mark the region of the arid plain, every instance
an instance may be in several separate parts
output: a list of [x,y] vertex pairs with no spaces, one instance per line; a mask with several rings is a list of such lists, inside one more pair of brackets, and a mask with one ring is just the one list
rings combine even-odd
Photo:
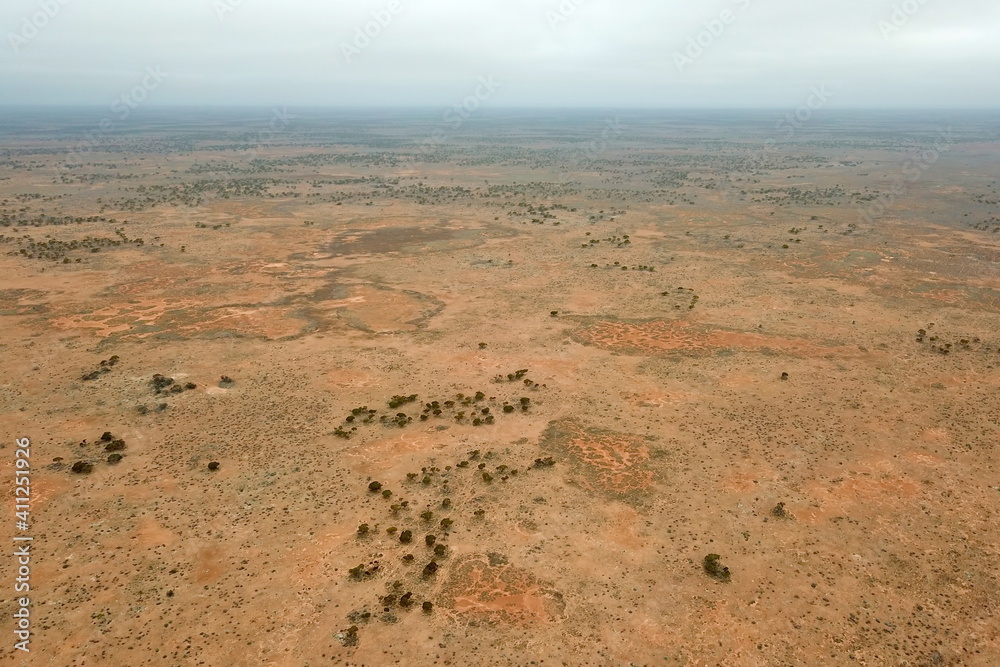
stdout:
[[[283,130],[261,137],[270,109],[234,116],[149,114],[134,126],[81,148],[81,134],[100,118],[61,122],[29,115],[0,128],[0,309],[4,488],[13,488],[15,438],[31,438],[32,654],[3,646],[4,661],[43,665],[911,665],[997,665],[1000,657],[1000,146],[996,117],[852,115],[821,120],[773,144],[776,114],[487,115],[436,135],[436,116],[299,113]],[[0,611],[9,629],[15,600],[4,594]],[[14,534],[13,494],[0,535]]]

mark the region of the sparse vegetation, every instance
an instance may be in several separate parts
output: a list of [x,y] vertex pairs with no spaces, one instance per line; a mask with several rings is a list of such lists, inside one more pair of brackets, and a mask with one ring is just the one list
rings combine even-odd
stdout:
[[[187,111],[146,109],[78,155],[66,153],[91,127],[85,116],[60,127],[57,111],[9,112],[0,159],[0,255],[6,263],[0,317],[6,328],[5,413],[18,436],[32,437],[32,517],[43,602],[31,618],[51,664],[195,664],[294,661],[300,653],[316,664],[610,663],[994,664],[993,581],[987,568],[999,482],[992,450],[998,439],[996,306],[1000,184],[987,168],[998,146],[989,115],[952,113],[954,140],[919,186],[889,193],[903,163],[930,151],[939,115],[893,114],[893,125],[854,111],[797,131],[794,139],[754,152],[776,133],[767,115],[623,113],[624,135],[601,134],[603,120],[589,111],[530,121],[483,108],[436,147],[414,147],[433,127],[417,117],[296,110],[293,125],[270,134],[267,114],[216,115],[202,127],[186,126]],[[663,581],[685,593],[682,605],[663,604]],[[873,206],[887,209],[877,222],[858,215]]]

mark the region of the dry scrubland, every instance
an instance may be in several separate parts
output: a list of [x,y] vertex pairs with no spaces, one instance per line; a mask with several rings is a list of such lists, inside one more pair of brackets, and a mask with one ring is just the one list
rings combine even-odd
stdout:
[[[0,146],[0,309],[5,474],[12,482],[14,437],[33,440],[33,665],[995,665],[1000,663],[1000,466],[1000,294],[999,143],[988,141],[988,119],[862,119],[816,126],[773,152],[759,151],[774,118],[754,119],[621,117],[624,132],[588,162],[579,151],[605,127],[603,115],[557,123],[524,117],[470,122],[433,152],[417,149],[435,120],[300,117],[270,144],[255,145],[250,126],[147,120],[66,164],[79,132],[55,133],[31,119],[9,127]],[[888,193],[911,157],[949,123],[954,133],[948,148],[880,218],[864,221],[857,209]],[[8,629],[14,602],[5,594],[0,612]],[[5,662],[20,661],[6,632]]]

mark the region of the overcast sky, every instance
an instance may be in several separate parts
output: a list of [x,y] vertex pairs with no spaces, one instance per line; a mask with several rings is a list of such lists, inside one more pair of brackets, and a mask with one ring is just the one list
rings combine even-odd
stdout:
[[[491,106],[678,107],[793,107],[807,102],[817,86],[831,108],[874,107],[1000,107],[1000,4],[995,0],[546,0],[198,0],[4,0],[0,12],[0,104],[91,104],[105,106],[137,89],[145,104],[225,105],[448,106],[478,92]],[[366,27],[373,37],[357,38]]]

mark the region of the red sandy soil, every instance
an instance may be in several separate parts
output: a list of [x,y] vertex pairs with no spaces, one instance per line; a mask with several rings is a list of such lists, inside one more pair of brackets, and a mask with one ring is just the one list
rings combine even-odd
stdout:
[[[982,666],[1000,665],[1000,398],[1000,279],[984,267],[999,237],[926,218],[931,210],[966,211],[959,191],[919,191],[876,225],[859,225],[852,206],[755,203],[753,191],[795,183],[862,189],[886,169],[880,153],[833,154],[822,168],[812,151],[780,169],[724,167],[713,152],[699,173],[719,188],[694,181],[657,195],[624,151],[620,173],[582,172],[585,184],[555,195],[536,170],[519,162],[372,164],[354,148],[287,147],[288,155],[336,152],[344,161],[275,171],[293,195],[207,197],[202,206],[113,207],[136,194],[130,180],[64,184],[58,160],[39,155],[30,170],[4,166],[3,210],[90,215],[100,210],[146,244],[67,253],[69,259],[20,255],[18,237],[111,238],[111,222],[4,229],[0,298],[0,415],[7,433],[0,470],[14,482],[13,438],[32,441],[32,654],[25,657],[11,647],[12,593],[0,605],[7,630],[4,662],[33,665],[391,665]],[[142,182],[175,185],[219,152],[145,155]],[[385,196],[368,185],[339,186],[313,181],[348,176],[397,178],[447,193]],[[131,170],[121,154],[95,154],[79,174],[105,174],[102,160]],[[957,145],[941,178],[979,168]],[[99,438],[106,430],[125,441],[124,459],[114,465]],[[733,573],[729,583],[708,576],[702,560],[714,552]],[[651,158],[692,160],[689,150],[636,146]],[[453,187],[475,188],[511,182],[512,194],[454,194]],[[154,373],[195,388],[156,395]],[[563,206],[539,223],[520,203]],[[68,196],[50,201],[14,198],[35,191]],[[93,379],[84,378],[114,354],[120,361]],[[368,425],[351,412],[364,406],[377,412]],[[633,242],[584,246],[626,233]],[[90,475],[70,472],[77,460],[95,465]],[[392,408],[390,399],[413,394],[417,400]],[[9,516],[0,537],[16,533]]]

